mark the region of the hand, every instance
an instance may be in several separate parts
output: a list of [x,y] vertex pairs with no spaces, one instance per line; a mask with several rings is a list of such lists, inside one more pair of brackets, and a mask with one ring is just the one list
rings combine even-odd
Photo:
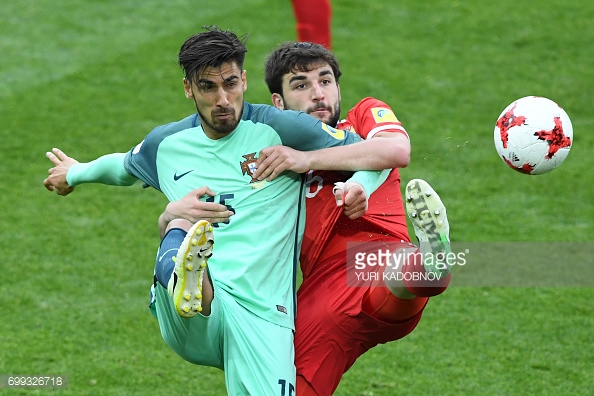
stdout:
[[351,220],[356,219],[364,215],[368,208],[368,199],[365,191],[361,184],[354,182],[342,183],[344,182],[336,182],[333,191],[337,206],[344,206],[344,212]]
[[206,195],[212,197],[216,194],[205,186],[192,191],[178,201],[173,201],[168,204],[165,210],[161,215],[159,219],[159,229],[162,236],[168,223],[175,219],[185,219],[189,221],[193,224],[201,220],[206,220],[212,223],[226,222],[235,213],[229,210],[226,206],[218,203],[201,201],[200,199]]
[[78,161],[69,157],[59,149],[53,147],[52,152],[47,152],[46,156],[55,166],[48,171],[49,175],[43,182],[44,186],[50,191],[54,191],[59,195],[65,196],[74,191],[74,187],[69,185],[66,178],[67,173],[71,166],[78,163]]
[[286,146],[271,146],[260,151],[257,163],[257,169],[254,173],[253,177],[259,180],[267,179],[269,181],[273,180],[285,170],[289,170],[298,173],[303,173],[309,171],[309,165],[307,153],[295,150]]

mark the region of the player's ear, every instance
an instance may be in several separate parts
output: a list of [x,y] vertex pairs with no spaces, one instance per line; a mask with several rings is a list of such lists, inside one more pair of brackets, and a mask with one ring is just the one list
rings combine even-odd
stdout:
[[185,77],[183,80],[184,89],[186,98],[189,99],[193,99],[193,93],[191,88],[191,84]]
[[283,99],[281,95],[277,93],[273,93],[271,98],[273,106],[281,110],[284,110],[284,103]]
[[337,83],[338,94],[338,98],[339,102],[341,101],[340,88],[339,84]]
[[246,70],[243,70],[242,73],[242,77],[243,87],[243,91],[245,92],[247,88],[247,81]]

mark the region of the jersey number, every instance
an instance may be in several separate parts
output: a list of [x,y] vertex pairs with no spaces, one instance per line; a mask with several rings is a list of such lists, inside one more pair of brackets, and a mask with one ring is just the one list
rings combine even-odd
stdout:
[[[227,207],[228,210],[233,212],[235,215],[235,209],[230,205],[225,202],[231,200],[234,198],[234,194],[221,194],[218,198],[218,202],[223,205]],[[215,197],[208,197],[205,202],[215,202]],[[215,227],[219,227],[219,223],[213,223],[212,226]],[[224,224],[229,224],[229,220],[226,221],[222,223]]]
[[280,396],[295,396],[295,389],[294,385],[287,381],[282,379],[281,378],[278,382],[281,387],[280,394]]
[[[314,198],[317,194],[323,187],[323,178],[318,175],[313,176],[313,170],[307,171],[306,182],[306,198]],[[315,185],[315,189],[313,192],[312,189]]]

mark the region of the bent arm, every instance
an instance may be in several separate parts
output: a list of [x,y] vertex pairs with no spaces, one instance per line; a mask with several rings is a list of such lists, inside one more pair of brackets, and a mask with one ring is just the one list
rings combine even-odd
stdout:
[[410,142],[406,133],[376,132],[372,138],[362,141],[358,134],[331,127],[304,113],[274,109],[278,111],[269,110],[269,118],[261,120],[274,128],[281,138],[282,144],[305,153],[309,164],[308,168],[316,170],[344,170],[348,171],[365,170],[376,170],[407,167],[410,161]]
[[267,124],[275,130],[281,139],[282,144],[297,150],[304,151],[316,150],[328,147],[343,146],[362,141],[361,137],[355,133],[350,132],[334,128],[303,112],[299,112],[291,110],[280,110],[272,106],[266,105],[251,105],[247,108],[251,110],[243,116],[254,122],[259,122]]
[[124,165],[125,153],[115,153],[105,155],[88,163],[78,163],[71,166],[67,173],[66,178],[69,185],[73,187],[85,183],[99,183],[108,185],[123,186],[129,186],[135,183],[138,179],[127,172]]
[[305,153],[308,158],[309,169],[320,170],[345,170],[349,171],[362,170],[376,170],[407,167],[410,161],[410,143],[408,139],[405,135],[397,133],[378,133],[375,137],[361,142],[339,147],[332,147],[314,151],[310,151]]
[[257,168],[254,177],[260,180],[266,178],[272,180],[285,170],[291,170],[298,173],[302,173],[311,170],[341,170],[346,171],[391,169],[396,168],[404,168],[409,164],[410,156],[410,143],[406,135],[398,133],[379,133],[374,137],[362,142],[344,146],[327,148],[314,151],[298,151],[285,146],[271,146],[260,151]]

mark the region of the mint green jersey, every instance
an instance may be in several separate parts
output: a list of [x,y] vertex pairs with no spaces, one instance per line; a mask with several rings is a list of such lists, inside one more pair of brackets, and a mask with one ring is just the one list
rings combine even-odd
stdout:
[[[221,139],[213,140],[207,137],[200,126],[184,130],[152,133],[126,156],[126,167],[130,173],[163,192],[170,201],[178,200],[196,188],[206,186],[216,193],[216,197],[206,197],[202,199],[223,204],[235,213],[228,222],[215,224],[214,234],[215,240],[213,255],[209,261],[210,275],[217,286],[223,288],[243,306],[261,318],[285,327],[294,328],[295,300],[295,275],[305,220],[304,188],[303,177],[292,172],[285,172],[271,182],[259,182],[252,179],[256,159],[261,149],[274,145],[283,144],[283,134],[290,132],[281,125],[274,129],[266,124],[242,120],[234,132]],[[319,135],[320,140],[310,139],[305,143],[312,147],[323,147],[354,142],[346,132],[340,136],[324,124],[318,122],[312,130],[319,128],[312,136]]]

